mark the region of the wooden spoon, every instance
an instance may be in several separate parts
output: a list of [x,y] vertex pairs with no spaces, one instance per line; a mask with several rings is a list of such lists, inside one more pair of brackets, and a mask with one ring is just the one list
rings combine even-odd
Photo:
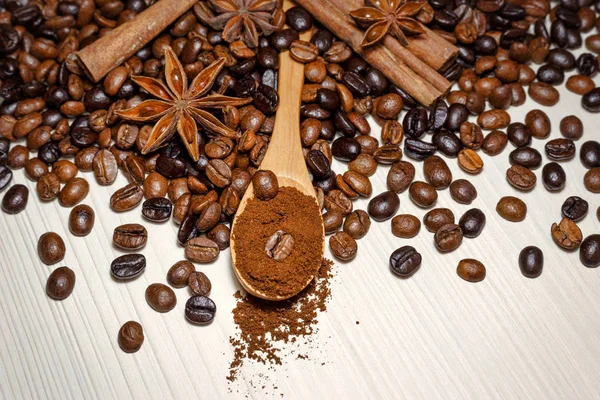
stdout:
[[[304,194],[313,198],[317,202],[314,188],[308,174],[302,150],[300,135],[300,114],[301,96],[304,79],[304,65],[293,60],[290,56],[288,51],[280,55],[279,83],[279,106],[276,116],[276,120],[267,153],[261,164],[261,169],[270,170],[278,177],[280,187],[286,186],[295,188]],[[239,270],[239,266],[236,262],[235,241],[235,233],[237,229],[243,229],[236,224],[238,216],[243,213],[249,199],[254,198],[254,192],[251,184],[241,201],[233,223],[230,247],[233,265],[237,278],[246,291],[255,296],[266,300],[279,301],[291,297],[297,293],[285,297],[268,295],[254,288],[243,278]],[[298,293],[303,289],[313,280],[321,265],[320,261],[314,268],[314,273]],[[300,39],[308,41],[310,37],[310,31],[300,34]],[[321,230],[325,232],[320,214],[314,217],[320,219]],[[291,1],[286,0],[283,5],[286,9],[290,7]],[[319,250],[321,255],[320,260],[324,252],[324,238],[323,244]]]

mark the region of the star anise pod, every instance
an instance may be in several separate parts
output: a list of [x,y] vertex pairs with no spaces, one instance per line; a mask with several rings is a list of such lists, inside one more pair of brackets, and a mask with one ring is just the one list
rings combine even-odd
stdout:
[[414,18],[427,2],[421,1],[381,0],[365,0],[366,7],[355,10],[350,13],[351,17],[360,25],[365,28],[368,28],[361,44],[363,46],[369,46],[378,42],[384,38],[386,34],[390,34],[397,38],[400,43],[405,46],[409,44],[406,35],[417,35],[423,33],[424,31],[420,23]]
[[142,154],[150,153],[167,144],[177,131],[190,155],[196,162],[199,158],[198,137],[198,124],[211,133],[222,135],[231,138],[237,137],[237,133],[226,126],[210,112],[205,109],[218,109],[228,106],[241,106],[251,102],[253,98],[238,98],[215,94],[205,95],[210,91],[226,60],[221,58],[214,62],[199,73],[188,88],[186,74],[183,67],[173,50],[169,46],[165,52],[165,75],[166,85],[159,80],[150,77],[140,76],[131,76],[132,80],[157,99],[147,100],[128,110],[117,111],[117,115],[126,120],[141,122],[158,120],[153,129],[145,147],[141,150]]
[[207,2],[200,2],[195,5],[194,11],[200,20],[216,30],[223,30],[222,35],[223,39],[230,43],[241,39],[249,48],[256,48],[258,45],[258,39],[261,34],[268,35],[272,34],[277,28],[272,24],[273,15],[273,11],[277,5],[277,0],[210,0]]

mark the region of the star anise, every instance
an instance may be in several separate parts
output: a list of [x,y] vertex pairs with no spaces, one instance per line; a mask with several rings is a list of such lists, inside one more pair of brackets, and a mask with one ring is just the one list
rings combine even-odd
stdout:
[[188,88],[186,74],[174,51],[169,46],[165,52],[165,76],[166,84],[154,78],[142,76],[131,76],[132,80],[157,99],[147,100],[130,109],[116,112],[120,117],[126,120],[142,122],[158,120],[153,129],[145,147],[141,150],[142,154],[150,153],[167,144],[177,131],[191,157],[197,162],[199,156],[197,123],[209,132],[232,138],[236,137],[237,133],[229,128],[206,109],[218,109],[228,106],[241,106],[249,103],[253,99],[231,97],[218,94],[206,95],[212,87],[225,62],[223,58],[218,59],[199,73]]
[[[223,30],[222,35],[223,39],[230,43],[241,39],[249,48],[256,48],[258,45],[258,39],[261,34],[268,35],[272,34],[277,28],[272,24],[273,12],[277,4],[277,0],[210,0],[207,2],[200,2],[195,5],[194,10],[199,19],[216,30]],[[214,15],[213,11],[218,15]]]
[[370,46],[382,40],[388,33],[394,36],[404,46],[409,45],[406,35],[417,35],[423,33],[424,31],[420,23],[413,18],[427,2],[421,1],[381,0],[365,0],[366,7],[355,10],[350,13],[351,17],[360,25],[365,28],[367,28],[361,46]]

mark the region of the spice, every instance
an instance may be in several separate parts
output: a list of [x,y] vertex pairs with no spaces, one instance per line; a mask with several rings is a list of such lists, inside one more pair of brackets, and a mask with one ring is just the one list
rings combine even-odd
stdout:
[[[280,344],[284,344],[288,352],[291,346],[298,347],[303,347],[311,341],[311,336],[317,332],[318,314],[326,311],[328,298],[330,297],[330,281],[333,276],[332,270],[333,262],[324,258],[317,276],[301,293],[287,300],[279,302],[272,302],[256,298],[250,295],[237,292],[234,296],[239,300],[232,314],[239,333],[229,338],[234,350],[234,358],[230,365],[230,373],[227,380],[234,381],[245,360],[252,360],[266,364],[282,364],[280,349]],[[307,359],[309,355],[299,354],[296,358]]]
[[[238,270],[242,278],[254,289],[269,296],[286,298],[297,294],[316,273],[320,263],[323,234],[319,218],[320,212],[314,199],[291,187],[282,187],[276,197],[267,201],[256,199],[250,199],[243,213],[236,218],[235,227],[232,233],[234,240],[234,248]],[[278,231],[282,231],[293,238],[293,246],[290,253],[283,257],[269,256],[270,240]]]

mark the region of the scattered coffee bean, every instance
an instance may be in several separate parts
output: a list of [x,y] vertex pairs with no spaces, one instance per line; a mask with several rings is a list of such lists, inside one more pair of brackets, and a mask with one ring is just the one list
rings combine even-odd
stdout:
[[480,235],[485,226],[486,222],[486,216],[480,209],[474,208],[465,212],[460,219],[458,224],[462,231],[464,236],[468,238],[474,238]]
[[369,216],[366,211],[360,210],[356,210],[351,213],[347,215],[343,225],[343,230],[354,239],[359,239],[363,237],[368,233],[371,223]]
[[71,179],[65,184],[61,190],[58,195],[58,200],[60,204],[64,207],[72,207],[76,205],[82,201],[86,197],[89,192],[89,183],[83,178],[76,177]]
[[576,115],[571,115],[563,118],[560,122],[559,128],[562,135],[567,139],[573,140],[577,140],[581,138],[583,134],[583,123]]
[[572,140],[563,138],[553,139],[546,143],[545,148],[546,155],[552,160],[557,161],[563,161],[568,160],[574,157],[576,151],[574,142]]
[[219,257],[220,250],[217,244],[213,241],[209,239],[201,237],[197,237],[187,241],[185,244],[185,255],[188,260],[199,263],[211,263]]
[[152,198],[145,201],[142,206],[142,216],[146,219],[150,221],[159,223],[168,221],[171,216],[173,206],[170,200],[165,198],[159,197],[155,197],[157,198]]
[[527,168],[531,170],[536,169],[540,167],[542,163],[542,155],[535,149],[531,147],[520,147],[513,150],[509,155],[509,160],[511,164],[516,165],[514,164]]
[[191,274],[195,272],[195,266],[191,262],[186,260],[182,260],[174,264],[169,270],[167,274],[167,281],[172,287],[178,288],[185,287],[188,283],[188,279]]
[[156,311],[163,313],[171,311],[176,305],[177,301],[176,296],[173,290],[167,286],[163,284],[159,283],[155,283],[148,286],[145,292],[145,297],[148,304]]
[[455,218],[454,214],[450,209],[446,208],[437,208],[432,210],[425,214],[423,218],[423,223],[428,231],[434,233],[438,231],[442,226],[455,223]]
[[415,181],[410,185],[409,192],[409,196],[413,203],[422,208],[429,208],[433,206],[437,200],[438,196],[437,192],[434,187],[429,184],[425,182],[419,181]]
[[404,278],[412,276],[420,267],[422,260],[421,254],[417,252],[415,248],[411,246],[404,246],[394,251],[390,257],[390,267],[395,274]]
[[587,141],[581,146],[580,153],[580,159],[583,166],[589,169],[597,167],[600,167],[600,143],[596,141]]
[[464,259],[459,262],[457,269],[457,275],[466,281],[475,283],[484,280],[486,273],[486,269],[484,265],[479,261],[474,259]]
[[113,211],[118,212],[122,212],[130,210],[136,207],[140,204],[143,199],[144,194],[142,189],[138,184],[132,183],[114,192],[110,199],[110,206]]
[[544,256],[542,251],[538,247],[532,246],[525,247],[520,253],[518,261],[521,272],[523,275],[529,278],[536,278],[541,275],[543,268],[544,260]]
[[372,198],[369,203],[367,210],[369,214],[374,220],[379,222],[387,220],[394,216],[400,207],[400,200],[398,195],[392,191],[386,191]]
[[470,149],[462,149],[458,154],[458,159],[459,167],[464,171],[471,174],[476,174],[480,172],[483,168],[483,162],[479,155],[474,151]]
[[463,238],[463,234],[461,229],[458,225],[454,224],[448,224],[441,227],[437,231],[434,236],[434,242],[437,249],[442,252],[449,252],[455,250],[459,247],[462,242]]
[[565,200],[561,208],[562,215],[566,218],[570,219],[576,222],[581,221],[587,214],[589,206],[587,201],[577,196],[571,196]]
[[128,280],[136,278],[142,274],[146,266],[146,258],[141,254],[126,254],[115,259],[111,264],[111,273],[113,277],[118,280]]
[[584,176],[584,185],[589,192],[596,193],[600,193],[600,167],[596,167],[589,170]]
[[63,260],[65,255],[66,249],[63,239],[56,232],[47,232],[40,236],[37,247],[39,257],[44,264],[49,265],[55,264]]
[[27,187],[23,185],[19,184],[15,184],[6,192],[2,200],[2,209],[5,213],[10,214],[17,214],[21,212],[26,208],[28,200],[29,195],[29,191]]
[[506,175],[507,180],[511,185],[517,189],[524,191],[528,191],[533,189],[536,185],[537,179],[536,175],[529,169],[517,164],[513,165],[507,170]]
[[411,238],[415,236],[419,233],[421,227],[421,223],[419,219],[413,215],[405,214],[401,214],[393,218],[391,222],[392,229],[392,235],[402,238]]
[[565,187],[566,181],[566,174],[564,170],[561,165],[555,162],[552,162],[545,165],[542,171],[542,179],[544,186],[548,191],[553,192],[561,191]]
[[197,295],[190,297],[186,303],[185,312],[186,319],[190,322],[196,324],[207,324],[213,321],[216,311],[216,304],[209,298],[202,295]]
[[463,179],[459,179],[452,182],[450,186],[450,194],[453,199],[457,202],[461,204],[471,204],[473,200],[477,197],[477,191],[473,184],[467,180]]
[[526,115],[525,120],[525,124],[534,138],[542,139],[548,137],[551,131],[551,123],[546,113],[537,109],[529,111]]
[[353,259],[356,255],[358,247],[356,240],[344,231],[339,231],[335,234],[329,238],[329,243],[332,254],[338,259],[342,261],[349,261]]
[[148,233],[145,227],[139,224],[131,223],[133,224],[127,224],[121,225],[115,228],[113,234],[113,244],[117,247],[126,250],[138,250],[142,248],[146,245],[148,237]]
[[59,267],[52,272],[47,281],[46,288],[46,292],[49,297],[55,300],[63,300],[70,296],[74,288],[76,279],[75,274],[69,267]]
[[387,185],[388,189],[396,193],[401,193],[405,191],[410,185],[413,182],[415,174],[415,170],[414,166],[410,163],[403,161],[399,161],[394,163],[390,169],[387,176]]
[[1,191],[8,186],[8,185],[11,181],[13,176],[11,169],[10,169],[5,166],[0,166],[0,191]]
[[503,218],[511,222],[519,222],[523,221],[526,217],[527,211],[527,205],[520,199],[515,197],[509,196],[501,198],[497,204],[496,209],[497,213]]
[[326,212],[322,215],[325,233],[326,234],[330,234],[335,232],[339,230],[342,225],[344,221],[344,214],[340,210],[336,209],[331,209]]
[[72,209],[69,215],[69,229],[72,234],[76,236],[87,236],[92,230],[94,226],[95,220],[95,213],[91,207],[87,205],[78,205]]
[[581,243],[579,257],[580,255],[580,260],[584,266],[591,268],[595,268],[600,266],[600,234],[594,234],[589,236]]
[[142,326],[138,322],[132,321],[127,321],[120,329],[118,335],[118,343],[120,347],[124,352],[129,353],[133,353],[139,351],[144,341],[144,335]]
[[210,293],[212,287],[211,283],[209,279],[203,272],[195,271],[190,274],[188,278],[188,282],[187,283],[189,288],[193,295],[204,296],[208,296]]
[[551,229],[551,233],[554,240],[558,245],[564,249],[569,250],[573,250],[579,247],[583,238],[581,231],[574,221],[567,218],[563,218],[559,224],[553,223]]

